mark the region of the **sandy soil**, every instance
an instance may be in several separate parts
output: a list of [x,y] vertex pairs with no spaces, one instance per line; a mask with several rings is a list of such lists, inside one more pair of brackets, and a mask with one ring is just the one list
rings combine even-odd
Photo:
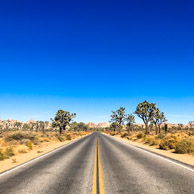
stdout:
[[18,165],[26,162],[32,159],[44,154],[48,152],[64,145],[71,142],[76,140],[82,137],[79,137],[72,140],[61,142],[47,142],[38,147],[33,148],[33,150],[27,153],[15,155],[15,156],[9,158],[2,161],[0,161],[0,172],[2,172],[14,167]]
[[146,149],[151,151],[168,157],[179,161],[190,165],[194,166],[194,156],[189,154],[178,154],[172,152],[174,151],[170,150],[168,151],[164,150],[161,150],[156,147],[158,146],[151,146],[144,144],[140,142],[134,142],[129,140],[125,138],[121,138],[121,137],[117,135],[115,136],[111,136],[113,137],[120,140],[132,145],[134,145],[138,147]]

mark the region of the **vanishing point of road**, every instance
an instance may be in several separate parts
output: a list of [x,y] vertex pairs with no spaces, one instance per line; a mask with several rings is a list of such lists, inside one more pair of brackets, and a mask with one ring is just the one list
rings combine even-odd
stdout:
[[58,149],[7,172],[0,174],[0,194],[95,194],[99,193],[114,194],[165,194],[181,194],[185,193],[192,194],[194,193],[194,170],[193,168],[162,157],[133,146],[128,145],[107,135],[100,133],[93,133]]

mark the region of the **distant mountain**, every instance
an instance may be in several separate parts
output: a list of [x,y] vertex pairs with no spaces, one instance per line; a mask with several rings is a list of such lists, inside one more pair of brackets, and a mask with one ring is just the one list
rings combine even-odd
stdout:
[[[20,121],[11,119],[3,120],[0,119],[0,129],[11,128],[15,128],[16,126],[15,124]],[[99,123],[97,124],[92,122],[88,122],[90,123],[87,123],[90,128],[105,128],[110,127],[110,123],[106,122]],[[168,123],[166,123],[170,129],[171,128],[174,127],[189,128],[192,126],[194,126],[194,122],[190,122],[186,124]],[[36,122],[36,121],[31,119],[32,120],[27,121],[26,124],[28,124],[31,128]],[[21,126],[20,125],[21,129],[23,127],[25,123],[24,122],[20,122]],[[47,123],[46,128],[47,128],[51,127],[51,123]],[[141,123],[140,125],[140,123],[135,125],[139,126],[144,127],[144,124]],[[161,125],[164,126],[164,124]]]
[[87,123],[90,128],[105,128],[110,126],[110,123],[106,122],[96,124],[92,122],[88,122],[90,123]]

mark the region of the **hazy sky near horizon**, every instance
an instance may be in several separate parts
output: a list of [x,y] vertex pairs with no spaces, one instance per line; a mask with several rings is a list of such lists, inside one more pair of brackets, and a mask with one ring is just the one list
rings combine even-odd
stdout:
[[[164,0],[152,1],[148,0],[126,1],[83,1],[74,0],[70,1],[46,1],[38,0],[20,1],[7,0],[0,2],[0,65],[1,69],[0,84],[0,119],[10,118],[25,121],[30,119],[39,120],[48,120],[53,117],[58,109],[62,109],[77,113],[76,121],[91,122],[102,122],[110,120],[111,110],[115,110],[122,106],[126,107],[127,114],[134,112],[137,104],[144,100],[156,103],[161,110],[165,112],[169,122],[175,123],[186,123],[194,119],[194,11],[194,2],[190,0],[186,1],[174,0]],[[137,123],[141,121],[137,117]]]

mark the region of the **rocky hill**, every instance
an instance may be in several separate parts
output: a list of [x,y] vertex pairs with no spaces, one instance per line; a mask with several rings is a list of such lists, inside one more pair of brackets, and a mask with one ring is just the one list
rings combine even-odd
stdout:
[[87,123],[90,128],[105,128],[110,126],[110,123],[106,122],[96,124],[92,122],[88,122],[90,123]]

